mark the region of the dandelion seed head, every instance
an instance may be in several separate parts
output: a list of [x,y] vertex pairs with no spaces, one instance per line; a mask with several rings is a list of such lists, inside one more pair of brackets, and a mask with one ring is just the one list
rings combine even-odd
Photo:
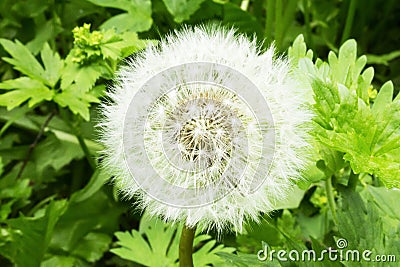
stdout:
[[183,221],[189,226],[197,226],[204,229],[215,228],[219,231],[228,228],[241,231],[245,220],[258,220],[259,212],[271,212],[278,201],[285,199],[295,180],[301,179],[300,172],[306,161],[301,152],[308,146],[306,125],[312,116],[303,104],[308,88],[295,81],[286,59],[275,57],[273,47],[261,53],[254,42],[234,32],[217,26],[188,28],[167,37],[156,47],[150,47],[129,61],[119,72],[114,87],[109,94],[110,102],[101,105],[104,120],[100,125],[102,132],[99,140],[105,145],[103,166],[113,177],[116,185],[126,197],[138,199],[137,205],[152,214],[174,222]]

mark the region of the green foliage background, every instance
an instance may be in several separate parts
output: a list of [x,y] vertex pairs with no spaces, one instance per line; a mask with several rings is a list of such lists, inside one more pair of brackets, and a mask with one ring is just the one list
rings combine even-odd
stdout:
[[98,120],[97,107],[122,60],[185,24],[216,22],[236,28],[250,37],[256,36],[262,46],[267,47],[273,42],[280,53],[287,53],[293,64],[313,80],[315,118],[313,162],[304,173],[305,180],[298,184],[298,189],[271,215],[262,215],[262,224],[247,224],[244,233],[237,236],[228,232],[218,238],[214,233],[198,233],[195,240],[194,266],[366,266],[399,266],[393,262],[354,262],[350,261],[288,262],[276,259],[271,263],[257,260],[257,252],[266,246],[270,249],[322,250],[330,246],[335,248],[339,237],[348,240],[348,249],[371,250],[373,254],[394,255],[400,261],[400,124],[400,60],[400,7],[395,0],[378,1],[342,0],[325,1],[321,0],[242,0],[1,0],[0,5],[0,76],[0,266],[178,266],[177,248],[181,226],[165,224],[134,209],[134,202],[120,199],[112,185],[105,183],[109,178],[97,168],[97,160],[101,154],[101,146],[96,142],[95,125]]

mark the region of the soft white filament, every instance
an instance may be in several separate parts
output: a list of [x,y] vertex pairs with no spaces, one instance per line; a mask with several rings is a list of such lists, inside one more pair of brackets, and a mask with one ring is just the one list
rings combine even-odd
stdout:
[[[151,214],[172,221],[183,221],[189,226],[197,225],[202,228],[215,227],[218,231],[232,225],[239,232],[245,220],[250,219],[257,220],[260,212],[271,212],[278,202],[287,198],[287,193],[293,185],[293,180],[301,178],[299,172],[304,167],[305,157],[301,153],[308,145],[306,141],[307,131],[305,124],[310,121],[310,114],[305,107],[304,100],[309,91],[295,80],[295,74],[290,69],[287,60],[275,57],[273,47],[260,54],[255,42],[230,30],[222,29],[217,26],[188,28],[169,36],[157,46],[150,47],[132,59],[120,70],[113,89],[109,94],[110,102],[102,105],[103,120],[100,124],[101,130],[100,140],[105,146],[103,166],[114,178],[115,184],[127,198],[137,197],[139,207],[144,208]],[[144,192],[132,177],[124,153],[137,153],[133,140],[128,151],[124,150],[123,133],[131,102],[139,90],[150,78],[171,67],[194,62],[209,62],[224,65],[245,75],[261,92],[269,107],[273,120],[273,125],[265,125],[266,128],[273,126],[274,144],[270,166],[261,166],[269,169],[265,178],[255,192],[248,193],[252,177],[257,176],[258,160],[262,150],[261,144],[263,125],[258,125],[251,109],[241,97],[218,86],[225,79],[232,79],[228,76],[215,78],[215,85],[186,85],[170,91],[151,103],[152,89],[147,90],[148,97],[141,100],[152,107],[147,114],[143,140],[146,150],[146,154],[136,156],[150,159],[153,169],[166,180],[172,184],[190,188],[203,187],[217,182],[221,173],[232,160],[237,164],[231,168],[223,186],[231,187],[231,192],[214,202],[201,206],[188,208],[178,207],[161,202]],[[246,133],[246,150],[242,144],[239,127]],[[193,172],[179,170],[182,167]],[[141,133],[131,133],[135,136]]]

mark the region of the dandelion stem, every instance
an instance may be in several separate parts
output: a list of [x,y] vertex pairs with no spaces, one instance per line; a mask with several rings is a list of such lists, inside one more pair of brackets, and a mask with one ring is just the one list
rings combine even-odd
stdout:
[[179,263],[180,267],[193,267],[193,260],[192,256],[193,246],[193,242],[196,229],[194,226],[194,228],[190,228],[185,225],[184,225],[182,230],[179,247]]
[[333,189],[332,184],[332,177],[328,177],[325,183],[326,193],[327,194],[328,202],[332,215],[333,220],[336,225],[338,225],[338,222],[336,212],[336,206],[335,202]]

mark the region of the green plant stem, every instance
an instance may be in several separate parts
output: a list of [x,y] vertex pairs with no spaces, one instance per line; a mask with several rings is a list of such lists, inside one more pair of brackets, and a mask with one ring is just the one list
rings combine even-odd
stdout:
[[55,108],[49,115],[41,127],[34,141],[29,147],[29,149],[25,158],[18,173],[16,178],[19,179],[22,175],[24,170],[27,165],[31,155],[34,149],[37,145],[40,139],[44,133],[46,128],[54,116],[56,115],[57,111]]
[[97,165],[93,157],[88,148],[84,139],[80,133],[79,132],[76,136],[81,147],[89,164],[93,170],[95,170]]
[[282,0],[277,0],[275,3],[275,42],[277,50],[280,51],[282,47],[283,37],[283,29],[284,25],[282,13]]
[[193,248],[193,242],[196,229],[197,228],[190,228],[185,225],[184,224],[182,231],[179,246],[179,263],[180,267],[193,267],[193,260],[192,256]]
[[359,179],[359,175],[354,173],[352,169],[350,172],[350,174],[348,184],[348,188],[354,191],[355,190]]
[[328,177],[325,183],[325,185],[328,202],[332,215],[333,220],[336,225],[338,225],[338,222],[336,212],[336,206],[335,202],[333,189],[332,184],[332,177]]
[[275,4],[275,0],[266,0],[266,13],[265,32],[265,37],[268,43],[271,43],[273,39],[273,34],[272,32],[274,20]]
[[357,4],[357,0],[348,0],[350,1],[349,8],[347,14],[345,25],[342,36],[341,41],[341,45],[346,40],[349,38],[353,22],[356,8]]
[[308,46],[312,47],[311,29],[310,22],[310,13],[309,4],[309,0],[303,0],[304,12],[305,23],[306,31],[306,41],[308,45]]

